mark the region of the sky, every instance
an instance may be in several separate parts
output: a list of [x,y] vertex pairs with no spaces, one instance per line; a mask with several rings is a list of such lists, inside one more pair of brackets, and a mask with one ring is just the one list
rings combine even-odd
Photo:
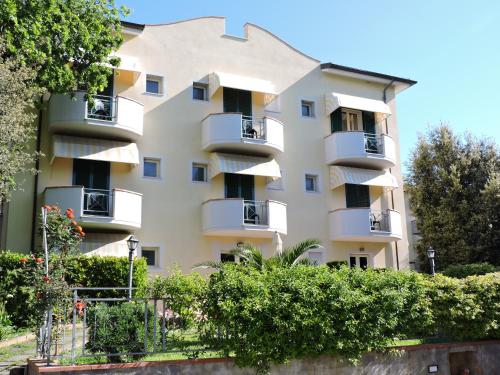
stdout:
[[410,158],[419,134],[431,127],[446,121],[457,133],[470,132],[477,136],[494,138],[500,144],[500,46],[500,1],[430,0],[412,1],[406,0],[310,0],[303,2],[288,0],[255,0],[246,2],[235,0],[119,0],[116,4],[128,6],[132,12],[125,20],[145,24],[164,23],[204,16],[226,16],[226,33],[243,37],[243,25],[247,22],[256,24],[268,30],[301,51],[319,60],[416,80],[418,84],[398,94],[397,110],[403,168]]

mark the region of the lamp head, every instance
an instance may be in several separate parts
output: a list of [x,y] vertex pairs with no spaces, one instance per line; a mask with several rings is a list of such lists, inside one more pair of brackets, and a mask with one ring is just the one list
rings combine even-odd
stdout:
[[139,241],[134,235],[131,235],[127,241],[127,244],[130,252],[132,252],[136,250],[138,245]]
[[430,246],[427,250],[427,255],[429,259],[434,259],[435,255],[435,250]]

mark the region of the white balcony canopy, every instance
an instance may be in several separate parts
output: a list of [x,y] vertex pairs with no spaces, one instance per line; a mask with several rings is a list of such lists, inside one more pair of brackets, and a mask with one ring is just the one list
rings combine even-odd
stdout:
[[386,116],[390,115],[391,113],[389,106],[381,100],[376,100],[360,97],[343,94],[336,93],[332,92],[333,93],[326,94],[325,97],[326,112],[329,114],[333,112],[340,107],[372,112],[380,113]]
[[53,135],[53,146],[51,163],[55,157],[97,160],[125,163],[139,165],[139,153],[136,143],[131,143],[88,138],[57,135]]
[[126,241],[130,234],[99,233],[87,233],[86,237],[80,245],[80,252],[90,255],[111,256],[126,256],[129,252],[128,246]]
[[211,154],[209,169],[209,178],[211,179],[221,173],[230,173],[270,177],[273,179],[277,179],[281,177],[280,168],[277,162],[273,159],[269,159],[261,157],[246,156],[240,155],[233,155],[218,153]]
[[261,93],[265,94],[265,99],[264,101],[266,105],[273,101],[278,94],[276,87],[272,82],[255,78],[220,72],[214,72],[209,75],[209,93],[210,97],[214,95],[217,90],[221,87],[225,87],[244,90]]
[[396,177],[387,171],[382,171],[365,169],[348,167],[330,166],[330,188],[333,189],[345,184],[353,184],[375,186],[380,186],[390,190],[398,188],[398,183]]

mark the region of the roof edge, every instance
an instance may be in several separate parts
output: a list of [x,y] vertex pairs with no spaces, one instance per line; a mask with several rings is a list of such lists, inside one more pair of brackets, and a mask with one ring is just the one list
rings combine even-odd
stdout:
[[120,22],[122,27],[124,27],[143,31],[145,27],[145,24],[140,24],[121,20]]
[[322,63],[320,66],[322,70],[329,69],[339,70],[351,73],[362,75],[369,76],[381,79],[389,80],[390,81],[403,83],[411,86],[416,85],[417,81],[409,79],[381,73],[359,69],[336,64],[332,63]]

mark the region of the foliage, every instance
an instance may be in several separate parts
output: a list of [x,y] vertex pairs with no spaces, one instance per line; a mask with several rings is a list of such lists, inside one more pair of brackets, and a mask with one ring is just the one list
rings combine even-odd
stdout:
[[31,86],[37,72],[19,63],[19,59],[2,57],[5,52],[4,41],[0,38],[0,159],[0,201],[8,201],[12,192],[18,188],[18,184],[13,176],[27,172],[35,173],[32,163],[38,155],[29,150],[30,143],[34,140],[36,131],[35,120],[34,101],[39,91]]
[[58,206],[43,206],[47,213],[46,226],[40,225],[39,229],[42,236],[44,227],[45,227],[47,239],[48,249],[49,253],[59,253],[63,257],[71,253],[75,253],[79,251],[79,246],[85,234],[82,229],[83,228],[76,223],[74,216],[73,209],[67,208],[64,214],[62,214]]
[[500,270],[500,268],[492,265],[488,263],[471,263],[473,264],[457,265],[451,265],[445,268],[441,273],[446,276],[450,277],[459,278],[463,278],[474,275],[484,275],[489,273],[493,273]]
[[[151,338],[153,337],[154,314],[150,306],[146,307],[145,303],[131,302],[125,302],[112,305],[105,303],[98,303],[87,308],[89,340],[87,344],[87,349],[92,353],[100,354],[135,353],[146,351],[144,346],[145,342],[145,309],[148,308],[147,328],[148,344],[152,344]],[[111,356],[107,358],[111,362],[122,362],[122,356]],[[145,355],[136,354],[131,357],[138,359]]]
[[4,304],[0,304],[0,341],[4,339],[10,334],[14,331],[14,326],[13,328],[12,323],[8,315],[5,310]]
[[408,167],[409,171],[407,183],[411,206],[417,220],[418,229],[422,237],[417,249],[423,268],[428,267],[425,258],[425,248],[431,245],[436,249],[436,266],[441,269],[451,264],[461,264],[477,262],[487,262],[500,266],[500,152],[494,141],[487,139],[476,139],[467,133],[463,138],[456,135],[448,125],[443,125],[429,130],[427,134],[420,137]]
[[[301,264],[309,264],[309,260],[302,256],[308,251],[322,246],[319,240],[311,239],[300,242],[293,246],[289,247],[267,259],[264,258],[261,250],[251,244],[245,244],[240,248],[233,249],[230,253],[236,256],[246,266],[254,268],[261,271],[276,267],[292,267]],[[223,263],[210,261],[196,265],[195,268],[209,268],[220,269]]]
[[205,280],[197,273],[185,275],[178,269],[174,269],[167,277],[157,276],[149,281],[142,290],[142,294],[147,298],[151,298],[164,299],[167,307],[171,312],[172,315],[178,317],[180,328],[186,328],[192,326],[196,321],[200,320],[201,303],[205,290],[206,284]]
[[15,57],[28,67],[34,67],[38,69],[35,81],[38,86],[52,93],[67,93],[79,88],[85,88],[89,94],[94,94],[106,87],[107,77],[113,72],[105,63],[117,66],[120,60],[109,57],[113,51],[117,50],[122,42],[120,16],[129,13],[124,7],[118,9],[113,0],[98,0],[94,1],[84,0],[3,0],[0,10],[0,33],[5,39],[7,48],[2,55]]
[[[34,277],[40,277],[38,271],[43,268],[43,263],[36,260],[38,258],[15,252],[3,251],[0,255],[0,298],[0,302],[4,302],[6,310],[15,326],[21,327],[34,326],[40,323],[39,318],[33,308],[37,303],[37,293],[33,285]],[[113,286],[122,287],[128,285],[128,257],[68,255],[65,260],[65,279],[68,284],[74,286],[92,287]],[[133,286],[142,288],[147,281],[147,266],[143,258],[134,260]],[[88,295],[96,296],[123,296],[123,293],[111,292]]]
[[251,267],[225,264],[220,271],[210,276],[203,312],[206,316],[204,341],[209,345],[226,353],[234,352],[236,363],[241,366],[254,366],[264,373],[268,370],[271,363],[283,363],[290,359],[305,356],[315,356],[326,353],[339,355],[356,362],[364,352],[371,350],[382,350],[396,338],[418,334],[432,323],[432,318],[429,301],[426,297],[426,283],[424,277],[416,273],[388,271],[381,273],[356,269],[351,270],[345,267],[334,271],[325,266],[315,267],[300,264],[293,268],[276,267],[263,273]]

